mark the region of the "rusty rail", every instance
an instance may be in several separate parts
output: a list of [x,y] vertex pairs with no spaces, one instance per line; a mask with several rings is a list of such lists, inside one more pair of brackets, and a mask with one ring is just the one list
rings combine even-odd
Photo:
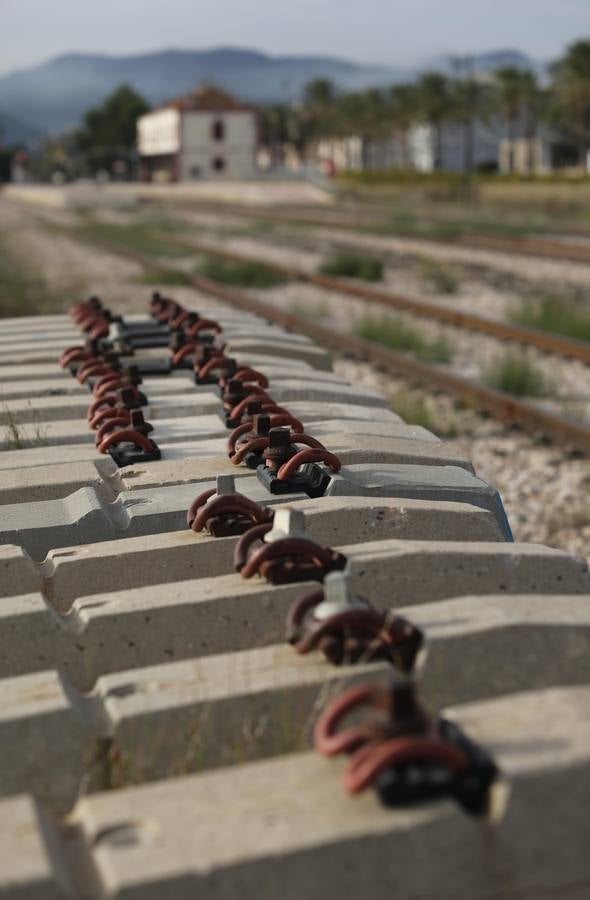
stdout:
[[363,285],[356,285],[340,279],[308,272],[240,254],[212,248],[207,244],[185,241],[158,234],[158,239],[173,246],[238,262],[263,262],[268,267],[290,279],[303,281],[334,292],[437,321],[447,325],[489,335],[499,339],[513,341],[539,350],[590,364],[590,343],[547,332],[477,315],[441,304],[407,297],[402,295]]
[[[388,236],[398,239],[483,250],[590,264],[590,244],[560,241],[550,237],[525,236],[507,237],[496,235],[465,234],[455,237],[438,237],[433,235],[392,233]],[[207,204],[200,201],[198,207],[204,211],[229,216],[234,215],[250,219],[275,221],[287,224],[295,222],[317,227],[327,227],[343,231],[356,230],[378,224],[373,217],[366,215],[366,211],[337,210],[282,207],[278,209],[267,207],[251,208],[229,203]],[[581,238],[590,233],[579,231]],[[187,202],[187,206],[194,206],[194,202]]]

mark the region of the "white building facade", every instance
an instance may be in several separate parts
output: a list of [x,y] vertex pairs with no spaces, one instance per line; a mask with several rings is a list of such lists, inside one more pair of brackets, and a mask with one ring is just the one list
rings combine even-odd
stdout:
[[258,116],[255,109],[244,105],[226,93],[214,87],[202,87],[186,97],[179,98],[140,117],[137,123],[137,143],[141,164],[141,180],[158,182],[185,181],[213,178],[247,178],[255,175],[258,140]]

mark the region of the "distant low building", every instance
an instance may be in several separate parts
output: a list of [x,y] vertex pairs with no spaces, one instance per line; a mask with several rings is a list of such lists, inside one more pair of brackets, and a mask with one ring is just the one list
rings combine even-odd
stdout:
[[[394,169],[408,169],[426,173],[435,171],[436,135],[433,128],[426,124],[414,124],[404,131],[398,130],[387,137],[371,138],[354,135],[339,137],[323,137],[309,147],[308,159],[317,162],[324,171],[341,172],[384,171]],[[471,134],[467,136],[462,125],[446,124],[441,128],[439,169],[452,172],[463,172],[470,154],[472,168],[481,171],[494,171],[498,166],[498,156],[500,140],[494,123],[475,122]],[[471,144],[466,147],[467,139]]]
[[141,116],[137,123],[137,142],[142,180],[164,182],[226,177],[245,178],[255,175],[258,140],[258,115],[256,109],[241,102],[214,86],[203,86],[188,95],[176,99]]

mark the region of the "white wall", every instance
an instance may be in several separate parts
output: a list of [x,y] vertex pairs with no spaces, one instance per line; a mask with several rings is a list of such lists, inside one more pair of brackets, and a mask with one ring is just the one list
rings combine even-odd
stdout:
[[180,114],[178,110],[173,108],[167,108],[147,113],[139,118],[137,122],[137,135],[138,151],[141,156],[164,155],[177,153],[180,147]]
[[[182,133],[181,141],[182,145],[179,176],[181,180],[192,180],[201,178],[222,177],[238,178],[252,176],[256,169],[257,133],[256,113],[245,111],[230,111],[221,113],[199,112],[187,112],[182,115],[181,129]],[[224,126],[224,138],[216,141],[213,137],[213,126],[216,121],[221,121]],[[219,171],[214,168],[213,161],[217,158],[224,160],[224,169]]]

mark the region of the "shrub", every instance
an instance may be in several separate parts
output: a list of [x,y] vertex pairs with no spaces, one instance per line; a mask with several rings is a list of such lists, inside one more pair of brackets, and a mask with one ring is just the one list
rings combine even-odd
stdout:
[[456,293],[459,287],[459,276],[456,268],[445,263],[441,263],[433,259],[427,257],[419,260],[418,265],[420,273],[424,279],[436,292],[446,294],[452,294]]
[[542,374],[524,355],[514,352],[507,352],[504,357],[487,368],[483,374],[483,381],[490,386],[511,394],[517,396],[539,397],[544,396],[549,392],[549,387]]
[[575,299],[546,295],[541,297],[539,301],[528,300],[509,313],[509,317],[515,322],[533,328],[566,336],[580,340],[590,341],[590,314],[585,310],[580,308]]
[[366,316],[357,323],[355,330],[359,336],[395,349],[409,352],[424,360],[434,362],[449,362],[452,355],[452,349],[448,341],[442,335],[432,342],[424,338],[418,331],[401,319],[393,316],[381,317]]
[[370,282],[382,281],[383,273],[383,263],[381,259],[375,257],[352,253],[341,253],[333,256],[322,263],[319,270],[321,274],[339,277],[354,278]]
[[269,288],[282,283],[287,279],[275,269],[260,262],[230,261],[215,256],[206,256],[200,263],[197,268],[199,274],[214,281],[226,284],[250,288]]

